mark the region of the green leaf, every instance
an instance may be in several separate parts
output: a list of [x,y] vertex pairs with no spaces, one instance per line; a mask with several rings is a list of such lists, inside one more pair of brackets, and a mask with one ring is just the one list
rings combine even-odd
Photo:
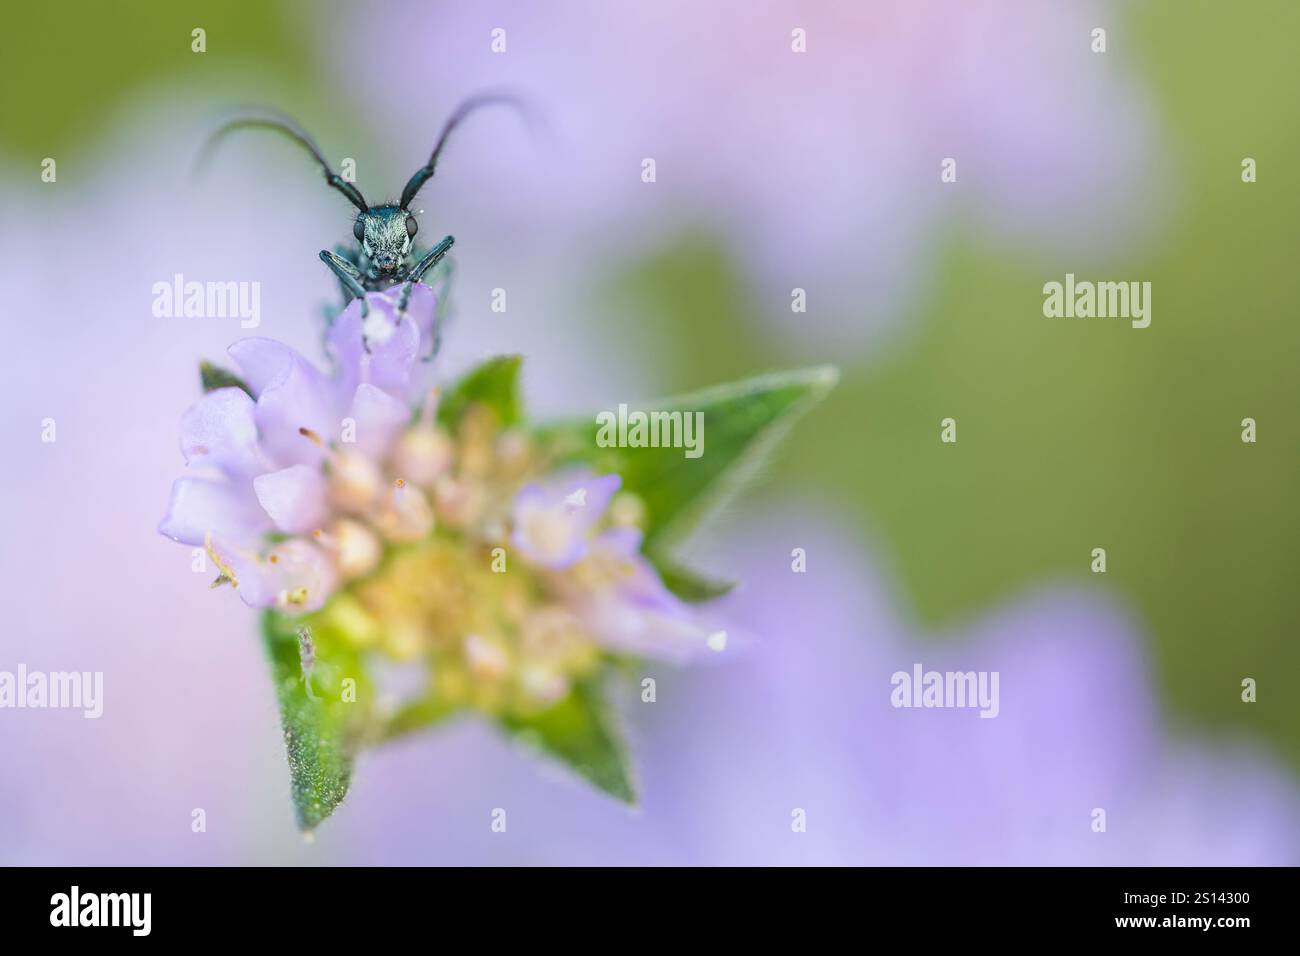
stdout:
[[635,804],[636,797],[631,768],[615,714],[606,702],[599,680],[593,679],[575,686],[565,699],[539,714],[524,718],[504,715],[499,722],[512,735],[565,764],[582,777],[606,793],[625,803]]
[[645,551],[653,557],[663,555],[706,515],[751,480],[764,459],[797,416],[827,394],[837,381],[838,371],[830,366],[769,374],[668,399],[631,406],[629,411],[703,412],[702,454],[688,459],[682,447],[600,447],[596,440],[601,427],[595,417],[540,427],[536,435],[558,464],[584,464],[601,473],[616,472],[623,476],[623,488],[640,496],[647,509]]
[[493,409],[500,425],[507,427],[517,424],[522,419],[522,407],[518,392],[518,375],[522,360],[518,355],[495,357],[477,367],[445,391],[439,403],[438,412],[438,423],[455,432],[465,411],[471,404],[482,403]]
[[221,388],[230,387],[239,388],[253,398],[252,391],[246,383],[233,373],[205,360],[200,362],[200,373],[201,385],[205,393]]
[[[360,744],[369,689],[356,654],[328,636],[328,627],[316,627],[314,616],[290,618],[269,610],[263,616],[263,630],[281,717],[289,764],[291,789],[298,827],[310,833],[335,810],[348,792],[355,753]],[[308,626],[314,642],[316,662],[312,668],[310,693],[304,678],[297,628]],[[344,679],[355,680],[356,702],[350,702],[343,692]]]
[[735,587],[735,582],[711,578],[675,562],[661,554],[653,554],[649,556],[665,586],[680,599],[689,603],[697,603],[711,600],[723,596]]

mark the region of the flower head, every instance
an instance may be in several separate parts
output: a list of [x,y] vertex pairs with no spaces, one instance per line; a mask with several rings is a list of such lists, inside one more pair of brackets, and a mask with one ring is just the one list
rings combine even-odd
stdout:
[[[664,544],[704,512],[704,495],[736,487],[723,476],[761,453],[764,434],[826,392],[836,375],[827,368],[771,375],[675,400],[718,423],[723,437],[704,460],[671,447],[612,449],[600,442],[593,420],[526,426],[516,396],[518,357],[492,359],[441,392],[429,381],[438,299],[432,288],[416,284],[403,311],[400,288],[367,295],[367,315],[354,300],[327,330],[328,373],[279,342],[257,337],[236,342],[229,350],[241,374],[205,372],[211,390],[182,417],[181,451],[196,474],[176,481],[160,532],[176,541],[202,549],[218,574],[213,586],[229,584],[249,605],[269,609],[263,622],[282,715],[299,825],[308,830],[330,814],[347,792],[355,751],[470,708],[490,716],[507,732],[523,735],[603,790],[627,802],[636,797],[613,711],[606,703],[606,673],[646,656],[678,660],[725,647],[726,633],[709,624],[700,603],[727,589],[667,559]],[[394,695],[382,679],[412,667],[422,681],[414,693]]]
[[241,385],[214,389],[197,402],[182,419],[181,447],[188,465],[211,473],[177,480],[160,532],[181,543],[202,547],[219,574],[248,604],[294,614],[318,611],[339,594],[326,619],[348,615],[351,640],[376,641],[395,659],[431,658],[443,699],[494,710],[536,708],[563,698],[574,681],[594,671],[603,648],[678,658],[705,647],[709,632],[695,612],[664,587],[652,565],[641,555],[636,501],[614,503],[621,477],[584,468],[553,469],[529,435],[482,402],[460,402],[454,418],[440,413],[438,390],[429,389],[422,347],[431,337],[437,303],[432,288],[416,285],[404,314],[397,311],[400,289],[370,294],[367,318],[356,300],[335,320],[325,340],[334,368],[326,375],[289,347],[265,338],[242,339],[229,349],[242,374]]

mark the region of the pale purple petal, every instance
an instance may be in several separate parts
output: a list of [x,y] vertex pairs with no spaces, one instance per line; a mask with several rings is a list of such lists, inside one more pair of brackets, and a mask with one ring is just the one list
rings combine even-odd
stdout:
[[602,583],[593,585],[583,578],[560,578],[553,585],[594,636],[608,648],[654,658],[682,661],[709,650],[709,638],[736,627],[723,629],[720,616],[706,607],[688,605],[666,588],[654,566],[638,552],[642,534],[637,528],[608,528],[592,542],[591,559],[602,564],[609,573],[609,579],[595,578]]
[[691,615],[692,609],[669,590],[663,583],[657,570],[640,552],[643,534],[638,528],[614,527],[605,530],[593,541],[592,552],[595,557],[616,564],[622,570],[612,588],[620,601],[644,610],[651,610],[672,616],[684,618]]
[[[268,560],[267,564],[274,569],[272,573],[274,584],[277,589],[274,602],[284,610],[305,612],[319,609],[325,602],[337,584],[334,562],[327,554],[311,542],[301,539],[292,539],[274,547],[271,553],[277,560],[273,564]],[[299,591],[306,597],[301,603],[287,603],[288,598]]]
[[[431,343],[438,300],[438,296],[433,288],[423,283],[417,283],[412,286],[405,313],[418,330],[422,342]],[[388,291],[394,300],[400,295],[400,286]]]
[[258,432],[255,416],[255,403],[242,389],[232,387],[214,390],[195,403],[184,416],[181,423],[181,449],[188,465],[212,465],[235,477],[245,478],[267,469],[268,463],[258,446]]
[[[391,325],[378,327],[390,329],[391,333],[387,339],[372,342],[370,352],[362,360],[361,380],[401,395],[406,395],[412,387],[413,370],[419,360],[421,345],[419,332],[414,323],[408,316],[393,320]],[[377,314],[373,310],[366,322],[370,324]]]
[[319,468],[305,465],[295,465],[281,470],[261,475],[254,479],[253,486],[258,501],[280,531],[290,534],[305,534],[321,527],[328,515],[327,483]]
[[293,349],[275,340],[262,337],[250,337],[236,341],[228,347],[228,353],[239,365],[243,380],[251,389],[256,399],[271,383],[284,374],[285,367],[298,356]]
[[679,604],[665,608],[627,600],[618,591],[589,596],[571,606],[585,625],[605,647],[635,655],[681,663],[709,652],[709,637],[727,633],[715,622],[708,622],[702,614],[683,613],[685,608]]
[[355,422],[355,447],[370,457],[382,457],[401,431],[411,420],[411,409],[407,404],[385,391],[373,385],[363,383],[357,386],[352,402],[351,416]]
[[609,528],[600,533],[595,542],[595,549],[612,557],[627,560],[631,560],[639,555],[644,535],[639,528],[623,526]]
[[582,475],[569,480],[564,498],[580,488],[585,491],[585,502],[578,508],[586,527],[591,527],[603,516],[610,502],[621,486],[622,480],[620,475],[613,473],[601,476]]
[[623,603],[678,618],[688,618],[692,612],[691,607],[675,596],[663,583],[657,571],[650,563],[640,556],[632,556],[626,562],[627,574],[620,579],[616,589],[619,598]]
[[215,539],[212,544],[217,556],[233,576],[235,584],[235,591],[244,603],[251,607],[262,608],[273,606],[280,591],[279,578],[274,567],[268,564],[257,551],[235,547],[220,539]]
[[361,383],[373,384],[403,398],[410,397],[422,384],[419,366],[432,347],[431,339],[422,334],[417,315],[411,309],[416,304],[431,313],[431,289],[417,297],[418,290],[428,287],[416,286],[413,290],[407,313],[399,316],[396,308],[401,292],[400,287],[366,295],[370,313],[362,320],[360,300],[353,300],[334,321],[327,336],[327,348],[335,363],[337,377],[344,394],[349,394]]
[[591,529],[602,516],[622,481],[617,474],[595,477],[585,472],[574,472],[545,483],[526,486],[516,497],[513,512],[513,543],[532,564],[554,570],[569,568],[587,554]]
[[512,543],[531,564],[556,570],[569,568],[582,558],[586,550],[586,543],[577,520],[550,502],[546,492],[539,485],[530,485],[520,491],[514,503]]
[[242,542],[252,541],[271,528],[271,522],[258,504],[250,489],[222,481],[199,478],[180,478],[173,484],[167,513],[159,526],[159,532],[182,544],[203,545],[208,534]]
[[341,421],[335,388],[328,378],[293,350],[269,339],[253,338],[236,341],[228,351],[239,364],[257,395],[255,415],[264,449],[277,464],[319,464],[324,454],[323,449],[300,432],[307,428],[326,443],[337,439]]
[[215,546],[222,560],[233,572],[238,583],[237,592],[245,603],[253,607],[276,607],[291,613],[307,612],[319,609],[325,602],[337,583],[333,562],[323,551],[310,542],[302,539],[291,539],[277,545],[265,556],[246,549],[223,547],[219,541]]

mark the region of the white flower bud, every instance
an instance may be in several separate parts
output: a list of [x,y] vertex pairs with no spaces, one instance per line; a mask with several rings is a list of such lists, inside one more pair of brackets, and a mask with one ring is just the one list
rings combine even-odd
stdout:
[[450,467],[455,449],[453,443],[444,431],[435,428],[417,427],[405,432],[399,442],[395,457],[394,466],[409,482],[424,487],[431,487],[434,481]]

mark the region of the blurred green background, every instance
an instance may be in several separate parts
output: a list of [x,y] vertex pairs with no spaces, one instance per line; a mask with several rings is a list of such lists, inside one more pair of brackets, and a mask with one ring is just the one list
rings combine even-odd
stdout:
[[[882,548],[901,578],[908,613],[936,632],[1043,581],[1065,579],[1117,593],[1136,611],[1148,634],[1167,709],[1177,724],[1204,734],[1240,727],[1258,732],[1300,766],[1297,534],[1300,524],[1296,359],[1300,341],[1294,298],[1300,249],[1300,98],[1295,49],[1300,7],[1294,0],[1241,3],[1154,1],[1115,7],[1110,32],[1120,56],[1127,38],[1143,52],[1134,61],[1165,119],[1180,197],[1171,233],[1141,255],[1110,263],[1105,274],[1153,282],[1154,324],[1140,333],[1121,324],[1026,321],[1042,308],[1041,283],[1068,270],[1029,248],[996,248],[955,230],[932,253],[928,284],[907,321],[914,334],[895,348],[859,358],[837,353],[844,380],[826,407],[805,421],[772,469],[809,498],[824,498]],[[279,101],[326,137],[365,132],[365,107],[323,67],[302,27],[311,17],[289,4],[210,2],[160,5],[79,1],[7,7],[3,58],[7,75],[42,80],[0,84],[0,161],[35,170],[44,156],[68,154],[60,176],[77,177],[87,154],[67,147],[101,137],[125,101],[154,85],[203,85],[215,71],[246,63],[260,99]],[[637,325],[653,314],[652,376],[667,393],[790,364],[773,338],[753,334],[754,315],[786,304],[758,301],[719,242],[696,232],[676,237],[625,274],[604,276],[593,288],[604,323]],[[956,447],[938,443],[939,421],[950,414],[960,423]],[[209,55],[190,54],[189,30],[200,22],[208,31]],[[1244,707],[1239,684],[1247,675],[1259,681],[1259,703]],[[1258,444],[1240,442],[1240,421],[1249,415],[1259,422]],[[1088,573],[1094,546],[1108,549],[1108,574]],[[1257,184],[1240,182],[1244,155],[1260,164]]]

